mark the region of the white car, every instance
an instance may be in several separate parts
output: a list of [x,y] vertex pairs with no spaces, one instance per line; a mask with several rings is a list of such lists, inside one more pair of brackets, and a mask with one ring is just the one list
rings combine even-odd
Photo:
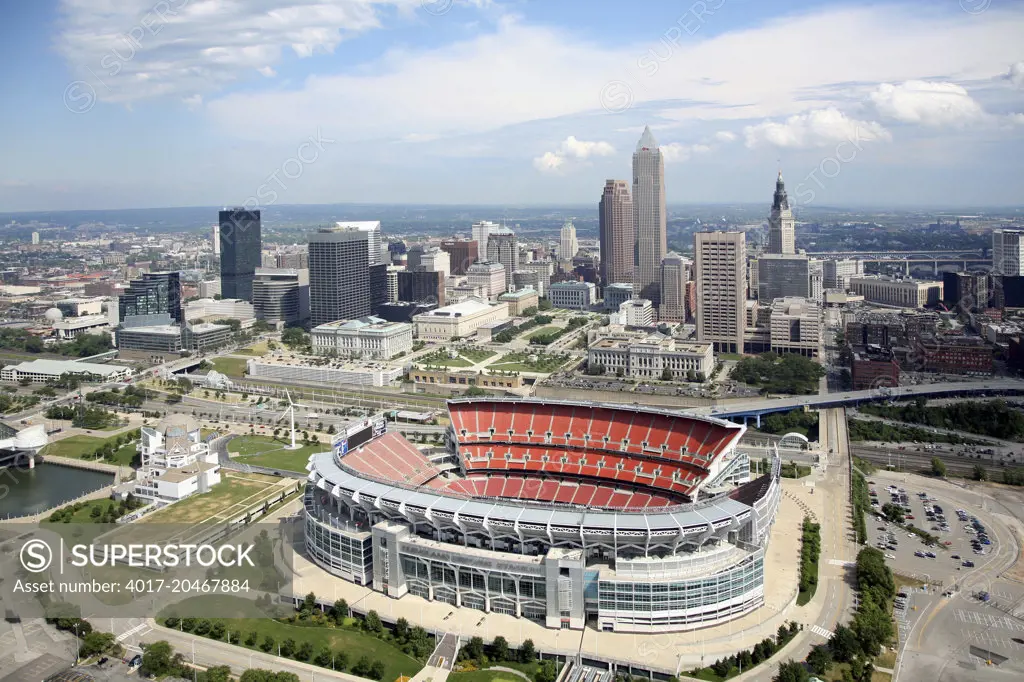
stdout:
[[884,555],[886,559],[894,560],[896,559],[895,555],[891,554],[886,554]]

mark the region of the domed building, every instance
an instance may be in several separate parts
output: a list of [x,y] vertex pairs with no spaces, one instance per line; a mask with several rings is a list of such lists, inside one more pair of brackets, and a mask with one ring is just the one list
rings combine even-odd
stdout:
[[64,317],[63,313],[59,308],[54,307],[46,310],[44,314],[44,318],[47,322],[51,324],[61,321]]
[[218,457],[202,439],[198,420],[186,415],[172,414],[161,420],[156,427],[142,427],[139,448],[141,459],[140,479],[134,492],[138,496],[160,504],[169,504],[194,494],[206,492],[220,481],[220,467]]

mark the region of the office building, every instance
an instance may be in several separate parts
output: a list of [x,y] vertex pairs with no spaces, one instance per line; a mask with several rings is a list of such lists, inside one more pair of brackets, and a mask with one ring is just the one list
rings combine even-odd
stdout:
[[179,324],[184,320],[181,301],[180,272],[159,272],[157,273],[143,273],[141,279],[132,281],[119,297],[118,306],[118,321],[122,324],[144,323],[165,315],[169,316],[170,320]]
[[504,266],[495,262],[484,261],[475,263],[468,268],[467,279],[470,286],[480,288],[485,294],[488,299],[494,299],[507,290],[506,284],[507,280]]
[[795,221],[788,200],[782,175],[780,170],[778,174],[769,221],[769,236],[767,253],[788,255],[795,254]]
[[633,284],[636,233],[633,201],[627,181],[608,179],[606,183],[599,204],[600,273],[602,284],[623,283]]
[[198,294],[200,298],[212,298],[222,295],[221,282],[219,278],[216,278],[211,280],[205,280],[198,283]]
[[493,304],[477,299],[470,299],[462,302],[419,314],[413,317],[413,321],[416,337],[422,340],[437,341],[443,342],[475,335],[479,327],[486,324],[510,318],[506,302]]
[[52,325],[54,336],[58,342],[70,341],[83,334],[97,333],[105,331],[110,325],[110,317],[106,314],[94,314],[69,317],[53,321]]
[[824,276],[823,261],[816,259],[808,259],[809,273],[809,298],[821,304],[824,298],[824,285],[823,287]]
[[386,271],[387,301],[391,303],[398,301],[398,273],[405,270],[400,266],[388,265]]
[[132,368],[119,365],[94,363],[66,360],[37,359],[3,367],[0,373],[0,380],[7,382],[27,381],[34,384],[43,384],[58,379],[64,375],[70,374],[82,376],[86,380],[109,382],[122,381],[131,377],[135,373]]
[[499,263],[504,266],[506,278],[506,290],[512,286],[512,274],[519,266],[519,252],[515,232],[506,228],[492,229],[488,235],[487,260],[493,263]]
[[989,307],[991,297],[990,290],[990,277],[987,273],[947,272],[943,274],[943,301],[948,307],[961,309],[967,311],[983,310]]
[[304,269],[308,270],[308,251],[303,250],[301,251],[275,254],[275,267],[281,269],[295,269],[299,270]]
[[338,229],[324,228],[310,235],[309,241],[310,317],[311,324],[315,326],[338,320],[356,319],[368,316],[371,312],[370,278],[368,256],[368,232],[356,229]]
[[625,377],[652,380],[662,380],[666,369],[671,372],[673,380],[703,380],[710,376],[715,364],[712,344],[688,342],[658,333],[633,333],[625,332],[597,338],[588,348],[588,368],[602,367],[604,374],[617,374],[620,369]]
[[570,220],[564,223],[560,231],[559,256],[560,260],[568,260],[575,257],[579,249],[579,243],[577,237],[576,229],[572,221]]
[[631,327],[649,327],[654,325],[655,317],[652,303],[649,300],[633,298],[622,303],[618,311],[622,324]]
[[611,283],[605,286],[603,292],[603,306],[606,311],[618,311],[623,303],[633,298],[632,283],[619,283]]
[[339,320],[314,327],[311,332],[311,341],[313,352],[317,354],[328,354],[345,358],[355,358],[367,360],[389,360],[397,356],[411,351],[413,346],[413,326],[407,323],[391,322],[373,316],[354,320]]
[[256,318],[256,312],[254,304],[238,299],[196,299],[188,302],[184,308],[185,321],[190,321],[204,319],[210,320],[227,319],[234,319],[243,322],[254,322]]
[[823,289],[835,289],[848,290],[850,279],[864,274],[863,261],[855,259],[829,259],[823,261]]
[[398,301],[411,302],[436,303],[439,307],[445,305],[445,277],[443,272],[420,271],[401,271],[397,273],[398,295]]
[[584,311],[588,311],[595,303],[597,299],[595,284],[588,282],[570,281],[552,283],[549,288],[548,297],[554,308]]
[[256,268],[262,266],[261,211],[237,207],[232,209],[221,210],[219,214],[220,264],[222,295],[226,298],[236,298],[252,302],[252,285]]
[[853,347],[851,354],[851,374],[853,390],[863,390],[898,387],[900,383],[900,367],[891,349],[875,346]]
[[506,292],[498,297],[499,301],[507,303],[509,310],[509,315],[513,317],[521,316],[529,309],[536,309],[539,303],[539,297],[536,291],[531,288],[522,288],[512,292]]
[[440,248],[449,254],[451,274],[460,276],[467,274],[468,268],[480,258],[478,243],[474,240],[446,240],[441,242]]
[[383,247],[380,221],[340,221],[335,224],[336,228],[340,230],[356,230],[366,233],[367,238],[368,265],[375,265],[384,262],[382,251]]
[[665,189],[664,182],[664,161],[657,142],[649,128],[645,127],[633,157],[633,190],[632,194],[636,235],[636,256],[633,282],[635,295],[650,300],[656,309],[661,306],[660,282],[660,267],[667,250]]
[[539,297],[540,293],[539,277],[537,272],[532,270],[524,270],[521,263],[520,269],[513,273],[513,286],[515,291],[521,290],[525,288],[532,289]]
[[537,275],[537,284],[536,288],[540,297],[546,297],[553,273],[553,263],[548,260],[539,260],[519,265],[520,269],[535,272]]
[[850,279],[850,286],[851,290],[864,296],[865,301],[879,304],[902,307],[915,308],[937,305],[943,298],[943,282],[920,281],[907,279],[896,279],[883,276],[863,276]]
[[211,322],[187,322],[181,326],[182,342],[182,348],[187,351],[203,353],[210,352],[228,345],[231,340],[232,329],[230,325]]
[[213,255],[215,257],[220,257],[221,253],[220,234],[220,224],[214,224],[211,228],[211,243]]
[[489,236],[492,231],[498,231],[500,228],[498,224],[488,221],[480,221],[472,225],[471,232],[472,240],[476,241],[478,250],[479,258],[487,258],[489,243]]
[[1024,275],[1024,231],[1004,229],[993,230],[992,238],[993,274],[1014,277]]
[[256,272],[253,284],[253,304],[257,318],[279,328],[285,327],[302,326],[309,322],[309,271],[304,269],[280,269],[259,268]]
[[661,284],[662,302],[658,312],[658,319],[664,321],[683,322],[686,318],[686,282],[691,279],[692,261],[674,252],[670,252],[663,258],[661,266]]
[[34,245],[39,245],[41,240],[40,241],[40,236],[39,232],[32,232],[31,235],[31,244]]
[[771,349],[779,353],[792,353],[815,358],[818,354],[821,342],[821,314],[819,305],[816,301],[806,298],[786,297],[788,298],[776,298],[771,304],[770,320],[769,324]]
[[810,298],[810,265],[808,257],[803,254],[763,254],[757,258],[758,284],[757,299],[768,308],[776,298],[793,297]]
[[746,251],[745,233],[735,232],[699,232],[695,234],[695,249],[694,280],[696,284],[696,331],[698,342],[712,342],[716,351],[730,353],[742,353],[744,348],[746,273],[745,259]]
[[424,270],[431,272],[441,272],[447,279],[451,274],[451,262],[449,253],[437,247],[430,247],[423,252],[420,262],[420,267]]
[[376,264],[369,266],[368,272],[370,287],[370,304],[371,314],[376,315],[380,308],[389,302],[388,283],[388,264],[385,262],[380,262]]

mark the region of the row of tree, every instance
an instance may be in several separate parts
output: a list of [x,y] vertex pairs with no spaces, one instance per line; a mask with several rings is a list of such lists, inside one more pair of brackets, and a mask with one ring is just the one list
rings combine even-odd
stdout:
[[812,522],[809,517],[805,517],[802,526],[802,536],[801,561],[799,579],[799,591],[797,599],[797,605],[803,605],[809,602],[815,593],[818,582],[818,565],[820,556],[821,542],[820,524]]
[[[458,660],[464,667],[485,668],[492,665],[504,663],[530,664],[537,660],[537,652],[532,639],[526,639],[518,649],[512,649],[503,636],[497,636],[490,645],[485,645],[483,639],[478,636],[473,636],[459,651]],[[554,682],[559,672],[559,666],[552,660],[545,660],[540,662],[533,674],[534,682]]]
[[958,401],[939,406],[928,406],[925,398],[919,398],[913,402],[891,405],[866,405],[861,408],[867,413],[890,419],[933,427],[978,434],[1006,440],[1024,440],[1024,412],[1018,407],[1000,399],[987,401]]
[[[147,646],[143,653],[140,675],[157,678],[177,678],[193,680],[197,682],[230,682],[234,679],[229,666],[215,666],[202,671],[192,668],[182,654],[176,653],[171,645],[165,641],[158,641]],[[288,672],[277,672],[261,669],[248,669],[238,678],[238,682],[301,682],[296,674]]]
[[727,657],[716,660],[708,669],[701,669],[690,672],[691,676],[706,679],[702,673],[708,670],[723,680],[738,675],[744,671],[749,670],[760,663],[769,659],[778,651],[782,649],[800,631],[801,627],[798,623],[791,621],[789,623],[780,625],[775,639],[769,637],[762,640],[751,649],[742,651]]

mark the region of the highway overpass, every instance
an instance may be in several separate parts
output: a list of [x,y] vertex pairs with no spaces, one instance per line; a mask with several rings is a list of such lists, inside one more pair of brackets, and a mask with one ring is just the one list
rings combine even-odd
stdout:
[[824,395],[811,395],[771,398],[707,407],[689,408],[684,411],[699,415],[719,417],[745,423],[752,418],[759,427],[761,415],[803,408],[815,410],[827,408],[851,406],[862,403],[903,399],[926,398],[941,398],[955,396],[984,395],[1015,395],[1024,394],[1024,380],[999,378],[965,382],[952,382],[832,393]]

